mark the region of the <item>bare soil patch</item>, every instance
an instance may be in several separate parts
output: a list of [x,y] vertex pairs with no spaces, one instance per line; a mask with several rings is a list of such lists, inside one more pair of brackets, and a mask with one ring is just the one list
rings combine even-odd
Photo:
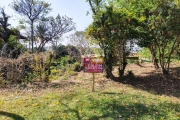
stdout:
[[[179,67],[180,65],[177,63],[172,63],[172,67],[170,71],[170,76],[163,76],[161,72],[162,71],[155,70],[153,64],[151,63],[145,63],[141,64],[128,64],[125,73],[126,75],[130,70],[135,75],[133,76],[125,76],[123,80],[122,80],[118,83],[114,82],[114,84],[124,84],[133,86],[135,88],[144,90],[156,94],[172,96],[180,98],[180,77],[179,73],[180,69]],[[20,91],[29,92],[38,91],[46,89],[60,88],[64,89],[69,88],[76,85],[86,88],[87,87],[91,87],[92,85],[92,77],[93,77],[92,73],[84,73],[82,70],[81,72],[77,72],[74,76],[69,76],[67,80],[63,80],[61,79],[53,81],[48,83],[40,82],[35,82],[31,84],[15,84],[7,86],[3,88],[0,88],[1,93],[3,92],[16,91],[22,92]],[[98,88],[102,89],[108,86],[105,84],[110,84],[107,82],[112,81],[112,80],[105,78],[104,74],[102,73],[95,73],[95,85],[96,89]],[[118,76],[118,71],[117,67],[115,67],[113,73]]]

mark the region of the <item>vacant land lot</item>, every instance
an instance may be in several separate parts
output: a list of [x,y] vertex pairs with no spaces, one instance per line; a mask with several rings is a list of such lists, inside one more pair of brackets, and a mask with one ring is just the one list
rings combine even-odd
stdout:
[[[0,119],[5,120],[74,120],[138,120],[136,119],[145,120],[180,120],[180,78],[178,64],[172,64],[173,68],[171,70],[171,76],[162,76],[159,71],[155,71],[152,64],[143,64],[139,65],[133,64],[129,64],[127,67],[126,72],[129,73],[128,71],[132,71],[134,75],[130,75],[125,78],[118,83],[111,80],[105,78],[103,74],[99,73],[95,75],[95,92],[91,92],[92,88],[92,74],[88,73],[79,72],[76,76],[69,76],[68,80],[57,80],[50,83],[46,83],[36,82],[32,84],[26,85],[13,85],[6,88],[1,88],[0,103]],[[117,74],[117,69],[114,69],[114,74]]]

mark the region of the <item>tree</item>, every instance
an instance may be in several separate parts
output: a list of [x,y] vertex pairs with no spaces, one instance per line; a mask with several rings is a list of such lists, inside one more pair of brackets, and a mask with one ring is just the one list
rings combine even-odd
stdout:
[[65,45],[60,44],[58,45],[52,45],[51,48],[54,52],[55,50],[55,58],[57,59],[65,56],[69,54],[68,53]]
[[81,55],[83,55],[88,54],[93,52],[91,48],[90,42],[87,38],[86,36],[85,38],[85,33],[82,31],[77,31],[73,34],[69,35],[68,40],[69,38],[69,44],[74,46],[79,50]]
[[[175,50],[179,48],[180,40],[179,34],[180,30],[179,24],[180,22],[180,8],[177,3],[176,0],[166,0],[162,1],[156,0],[133,0],[132,3],[134,6],[134,12],[138,15],[140,15],[144,16],[145,20],[139,25],[135,27],[139,27],[144,28],[140,31],[137,31],[137,35],[139,36],[138,41],[139,39],[139,45],[142,47],[146,47],[150,50],[152,55],[152,59],[156,69],[158,69],[160,64],[163,74],[168,74],[169,69],[170,65],[170,60],[172,55]],[[159,66],[158,64],[157,57],[159,60]]]
[[36,22],[44,17],[45,17],[46,14],[51,10],[50,8],[50,4],[40,0],[14,0],[11,5],[14,10],[19,14],[26,18],[25,20],[24,18],[24,22],[29,24],[31,28],[31,43],[32,51],[33,53],[34,37],[34,26],[35,22]]
[[155,42],[156,37],[154,33],[152,28],[155,26],[151,25],[151,23],[152,23],[150,19],[152,17],[153,13],[153,12],[156,8],[157,5],[156,0],[135,0],[131,1],[131,8],[136,15],[139,16],[141,22],[140,23],[135,25],[136,28],[141,28],[139,29],[135,29],[135,31],[136,35],[133,35],[134,38],[138,40],[138,45],[141,47],[145,47],[149,49],[151,53],[153,63],[155,67],[155,69],[157,69],[159,68],[157,56],[157,45],[156,47],[154,40]]
[[66,45],[66,50],[67,50],[69,57],[70,55],[69,63],[80,62],[81,60],[81,55],[77,48],[73,46],[69,45],[67,47]]
[[[179,35],[180,29],[179,24],[180,20],[179,16],[180,10],[173,0],[171,1],[159,1],[155,0],[153,1],[147,1],[141,2],[141,7],[136,6],[136,10],[138,7],[140,10],[140,7],[142,12],[141,12],[145,17],[144,23],[140,25],[144,26],[143,29],[144,32],[139,33],[139,44],[143,47],[148,47],[150,50],[152,55],[152,59],[156,69],[160,68],[157,62],[157,57],[159,58],[159,62],[163,72],[163,74],[168,74],[168,71],[170,66],[170,62],[171,56],[175,50],[179,47],[180,42]],[[132,3],[136,4],[140,1],[135,1]],[[139,10],[135,12],[139,14]],[[142,4],[144,4],[144,7],[142,7]]]
[[105,66],[108,66],[109,75],[111,75],[112,62],[111,60],[113,55],[114,58],[118,54],[119,60],[118,58],[120,64],[119,69],[120,76],[124,75],[124,71],[126,64],[126,56],[128,52],[126,46],[128,41],[132,42],[133,41],[138,40],[141,47],[146,47],[150,49],[155,67],[157,70],[159,67],[158,62],[156,57],[160,58],[159,59],[160,65],[164,74],[168,74],[171,56],[175,50],[179,48],[180,43],[180,39],[179,35],[180,29],[179,25],[180,21],[180,8],[177,3],[173,0],[169,1],[167,0],[163,1],[155,0],[135,0],[131,1],[123,0],[111,1],[110,3],[104,2],[104,4],[102,0],[88,0],[93,12],[93,17],[94,21],[89,27],[87,31],[88,34],[94,37],[94,40],[98,41],[101,47],[104,51],[105,57]]
[[179,47],[180,43],[180,36],[179,38],[180,30],[179,24],[180,20],[180,8],[172,1],[168,1],[164,0],[166,1],[159,1],[159,2],[154,15],[157,17],[151,19],[153,22],[154,27],[154,31],[156,35],[155,44],[157,46],[159,57],[160,65],[162,69],[163,74],[169,74],[169,73],[170,62],[171,56],[175,50]]
[[[6,57],[13,57],[13,58],[17,57],[17,55],[20,55],[19,54],[20,50],[23,46],[17,42],[18,39],[23,37],[20,34],[19,30],[15,28],[9,28],[10,26],[10,24],[8,23],[10,16],[9,16],[5,13],[4,8],[0,8],[1,13],[0,14],[0,35],[2,47],[1,54],[1,56]],[[17,54],[16,56],[15,54],[14,53],[16,52]]]
[[0,18],[0,37],[3,39],[4,43],[7,43],[10,36],[16,34],[14,33],[18,31],[13,31],[9,29],[10,24],[8,23],[10,16],[9,16],[5,13],[4,8],[0,8],[0,13],[1,11]]
[[104,54],[104,56],[105,64],[104,62],[105,68],[104,66],[106,75],[107,79],[108,78],[114,79],[114,75],[112,73],[113,58],[113,54],[114,50],[113,48],[115,45],[115,43],[113,39],[111,39],[112,37],[111,28],[108,23],[109,18],[108,20],[109,15],[107,13],[107,9],[103,11],[101,8],[101,6],[103,3],[103,1],[101,0],[88,0],[89,3],[91,7],[93,14],[93,18],[94,18],[93,22],[88,28],[86,32],[88,35],[92,36],[92,39],[96,41],[103,50]]
[[81,55],[80,52],[76,49],[77,48],[71,45],[67,45],[67,46],[59,44],[58,46],[54,46],[53,44],[52,49],[52,50],[56,52],[56,57],[55,55],[56,59],[58,59],[62,57],[68,56],[71,58],[67,61],[70,63],[73,63],[78,61],[78,63],[81,59]]
[[99,45],[103,49],[105,57],[105,69],[107,77],[114,78],[114,76],[112,73],[112,67],[114,63],[119,63],[119,78],[120,78],[124,75],[124,71],[126,67],[127,63],[126,61],[126,57],[128,54],[130,49],[126,46],[128,42],[132,43],[136,29],[134,26],[140,22],[142,20],[137,18],[136,14],[134,14],[132,9],[127,8],[123,6],[116,6],[111,2],[107,4],[107,3],[102,4],[103,1],[95,0],[89,0],[90,5],[92,8],[94,21],[93,22],[89,27],[87,31],[89,35],[93,36],[94,40],[98,41]]
[[45,44],[49,42],[53,42],[53,40],[57,40],[61,38],[63,34],[67,33],[75,29],[75,25],[72,20],[73,19],[66,16],[62,16],[58,15],[57,16],[56,18],[51,17],[47,18],[46,19],[45,21],[41,21],[36,27],[35,31],[35,35],[40,39],[40,43],[38,49],[38,51],[42,51],[43,48]]

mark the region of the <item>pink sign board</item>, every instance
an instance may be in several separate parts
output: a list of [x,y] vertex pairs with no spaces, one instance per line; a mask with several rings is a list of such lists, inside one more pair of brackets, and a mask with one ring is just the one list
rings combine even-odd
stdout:
[[103,66],[104,60],[101,56],[101,58],[91,57],[86,57],[86,59],[85,57],[83,61],[84,63],[84,72],[95,73],[99,73],[103,72]]

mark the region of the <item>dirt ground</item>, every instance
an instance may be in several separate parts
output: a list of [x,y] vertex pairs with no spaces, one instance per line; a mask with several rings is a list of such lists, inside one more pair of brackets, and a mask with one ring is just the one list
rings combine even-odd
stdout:
[[[168,76],[163,76],[162,73],[161,69],[157,70],[156,71],[152,63],[143,63],[141,64],[128,64],[125,71],[125,77],[116,84],[124,84],[129,85],[137,89],[141,89],[146,91],[151,92],[155,94],[172,96],[180,98],[180,64],[178,63],[171,63],[170,75]],[[92,77],[93,77],[92,73],[84,73],[83,71],[81,72],[77,72],[79,73],[75,76],[70,76],[68,80],[65,81],[65,83],[70,82],[68,83],[75,84],[81,84],[85,86],[88,84],[92,84]],[[104,87],[109,81],[113,81],[112,80],[105,78],[104,74],[102,73],[95,73],[95,84],[96,88],[99,87]],[[118,74],[118,69],[116,66],[113,71],[113,74],[117,76]],[[52,82],[53,83],[58,83],[56,84],[62,83],[63,80],[57,80]],[[131,76],[128,76],[128,71],[133,71],[131,72],[135,75]]]
[[[113,82],[116,84],[124,84],[129,85],[135,88],[144,90],[155,94],[172,96],[180,98],[180,64],[178,63],[172,63],[171,66],[170,72],[170,76],[163,76],[160,69],[159,70],[155,70],[153,64],[151,63],[143,63],[141,64],[128,64],[125,71],[125,77],[117,83],[118,82]],[[24,84],[18,85],[20,84],[8,86],[4,88],[0,88],[1,93],[3,92],[14,91],[18,89],[18,91],[29,91],[27,92],[35,91],[39,91],[40,89],[55,88],[67,88],[72,85],[91,86],[92,84],[92,77],[93,77],[92,73],[84,73],[82,70],[81,72],[77,72],[74,76],[69,76],[67,80],[59,79],[60,80],[55,80],[49,83],[35,82],[32,84],[27,84],[29,85]],[[102,88],[110,81],[114,81],[106,78],[103,73],[95,73],[95,87],[98,88]],[[113,74],[117,76],[118,75],[118,71],[117,67],[115,67],[113,73]],[[128,76],[129,71],[133,72],[133,76]]]

